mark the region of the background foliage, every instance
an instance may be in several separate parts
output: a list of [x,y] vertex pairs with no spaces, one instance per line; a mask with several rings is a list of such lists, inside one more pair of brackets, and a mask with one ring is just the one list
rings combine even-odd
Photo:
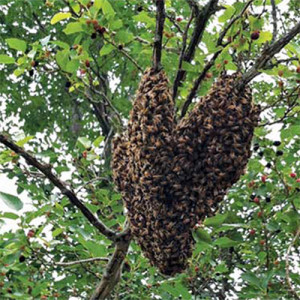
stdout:
[[[110,160],[110,145],[113,135],[121,131],[127,119],[142,70],[151,65],[153,35],[155,30],[155,11],[152,1],[98,0],[91,2],[87,0],[8,1],[0,0],[0,71],[1,130],[10,133],[19,146],[23,146],[41,160],[52,164],[57,175],[68,181],[89,209],[100,217],[106,225],[121,232],[126,222],[121,198],[111,181]],[[139,247],[132,241],[123,267],[121,279],[111,296],[115,299],[192,299],[292,299],[291,288],[299,292],[299,242],[296,237],[299,232],[300,186],[299,148],[300,144],[299,86],[300,78],[300,49],[298,36],[267,65],[259,79],[252,82],[254,101],[262,106],[261,125],[256,129],[253,145],[253,154],[246,173],[230,191],[215,217],[209,218],[195,229],[194,236],[197,242],[188,271],[173,278],[162,277],[141,254]],[[105,268],[106,260],[63,266],[58,263],[98,257],[107,258],[114,250],[114,244],[94,228],[47,179],[12,151],[2,147],[0,155],[0,171],[17,180],[19,194],[26,191],[32,200],[29,210],[23,213],[18,212],[23,206],[20,198],[0,191],[0,197],[5,204],[15,209],[15,213],[6,212],[3,205],[0,222],[3,226],[6,219],[16,220],[17,227],[12,231],[3,230],[0,239],[0,298],[19,299],[85,299],[92,293]],[[228,30],[221,45],[216,44],[220,33],[245,6],[245,1],[223,1],[211,17],[191,63],[183,61],[183,67],[187,72],[185,81],[180,88],[176,102],[178,115],[195,80],[213,53],[221,52],[201,83],[197,96],[205,95],[216,77],[225,70],[246,72],[266,45],[289,30],[298,20],[299,3],[295,0],[255,0]],[[182,37],[191,14],[189,1],[167,0],[162,63],[173,84],[183,41]],[[259,30],[259,39],[250,38],[252,33]],[[276,19],[272,9],[276,3]],[[190,23],[190,31],[194,30],[194,22]],[[286,269],[291,285],[287,283]]]

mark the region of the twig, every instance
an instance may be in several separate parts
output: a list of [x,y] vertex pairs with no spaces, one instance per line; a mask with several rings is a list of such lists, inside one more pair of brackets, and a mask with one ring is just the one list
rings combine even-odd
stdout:
[[282,63],[288,63],[294,61],[299,61],[299,58],[297,57],[289,57],[291,58],[284,59],[280,59],[275,62],[276,63],[271,64],[267,64],[265,68],[266,69],[272,69],[272,68],[277,66]]
[[162,66],[161,65],[162,47],[163,33],[165,17],[165,0],[155,0],[157,9],[156,12],[156,26],[154,42],[153,49],[153,68],[156,72],[160,70]]
[[94,257],[96,258],[91,258],[74,261],[66,262],[56,262],[53,264],[60,266],[72,266],[77,264],[88,263],[98,261],[106,261],[110,260],[108,258],[100,257]]
[[239,81],[238,88],[241,89],[248,83],[258,75],[262,72],[260,70],[264,68],[269,61],[273,58],[276,53],[280,52],[282,48],[290,42],[296,35],[300,33],[300,22],[299,22],[286,34],[281,38],[269,46],[268,46],[263,50],[261,54],[256,60],[252,68],[243,75],[241,80]]
[[94,227],[98,229],[101,233],[114,242],[116,240],[117,234],[109,228],[96,217],[77,197],[74,191],[68,188],[66,184],[57,177],[52,171],[51,165],[45,164],[40,163],[36,158],[27,152],[12,141],[4,134],[0,134],[0,142],[24,158],[28,164],[35,167],[49,179],[51,183],[59,189],[63,195],[67,196],[72,204],[78,208]]
[[296,242],[300,234],[300,227],[299,227],[291,243],[288,248],[285,261],[286,263],[286,280],[291,293],[292,293],[295,298],[299,300],[300,298],[294,289],[292,285],[291,280],[289,274],[289,255],[291,251],[292,248]]
[[254,0],[249,0],[251,1],[248,1],[242,10],[236,17],[232,18],[228,24],[225,28],[220,34],[217,43],[217,45],[222,45],[223,38],[225,37],[228,31],[235,22],[242,17],[245,12]]
[[139,65],[124,49],[120,49],[119,50],[118,45],[117,45],[112,41],[104,37],[102,38],[108,43],[112,45],[129,60],[139,69],[139,71],[143,72],[143,68],[140,66]]
[[272,40],[271,42],[275,41],[277,36],[278,31],[277,26],[277,22],[278,22],[277,18],[276,5],[275,0],[271,0],[272,10],[273,26],[273,33]]
[[195,81],[191,90],[185,102],[184,102],[181,114],[181,118],[184,117],[187,111],[189,106],[194,98],[203,79],[204,79],[207,72],[213,65],[215,61],[218,56],[222,51],[222,49],[221,49],[217,51],[210,60],[205,66],[203,69],[203,70]]

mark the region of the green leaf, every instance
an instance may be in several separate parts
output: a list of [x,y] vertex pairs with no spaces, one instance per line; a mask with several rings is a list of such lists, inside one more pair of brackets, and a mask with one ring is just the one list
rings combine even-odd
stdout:
[[85,148],[86,148],[86,149],[91,147],[91,142],[88,138],[84,137],[79,137],[77,141],[77,142]]
[[50,43],[58,46],[64,49],[68,49],[70,48],[69,44],[68,44],[64,42],[60,41],[56,40],[58,41],[51,41]]
[[66,27],[63,31],[64,33],[68,35],[71,34],[79,32],[82,32],[83,31],[82,24],[78,22],[70,22],[72,23],[68,23]]
[[94,140],[93,144],[95,147],[99,147],[99,145],[100,145],[103,140],[104,142],[105,137],[104,136],[100,136],[95,140]]
[[146,23],[147,27],[149,28],[150,27],[154,27],[155,25],[155,19],[150,17],[149,16],[146,12],[142,11],[144,12],[142,12],[136,16],[133,17],[134,20],[138,22],[145,23]]
[[67,65],[67,64],[69,61],[69,50],[61,50],[63,51],[58,51],[56,54],[56,59],[57,63],[62,70],[67,71],[66,69]]
[[53,238],[61,234],[64,230],[64,228],[59,228],[55,229],[52,233],[52,236]]
[[17,142],[16,144],[21,147],[22,147],[29,141],[35,137],[33,136],[28,136],[18,141]]
[[212,226],[213,227],[221,225],[226,219],[227,218],[227,214],[222,214],[224,215],[218,214],[214,216],[209,218],[206,218],[204,222],[204,225],[208,226]]
[[0,215],[0,218],[6,218],[15,220],[19,218],[19,217],[18,215],[11,212],[6,212],[4,213],[2,214],[4,215]]
[[108,0],[102,0],[103,4],[102,2],[102,10],[104,14],[105,15],[109,17],[114,16],[115,14],[115,12],[113,8]]
[[211,243],[212,241],[210,236],[207,231],[201,228],[198,228],[195,232],[195,237],[200,240],[207,243]]
[[60,13],[55,14],[52,18],[50,22],[52,25],[56,24],[56,23],[69,18],[73,15],[71,13],[67,13],[59,12]]
[[104,15],[110,18],[111,17],[115,15],[115,12],[113,8],[108,0],[95,0],[94,5],[93,5],[97,10],[102,9]]
[[255,287],[261,288],[261,282],[259,278],[258,277],[257,278],[255,274],[251,273],[243,273],[241,276],[242,278],[252,285],[257,286]]
[[12,38],[10,38],[5,40],[8,44],[10,48],[23,52],[25,52],[27,47],[27,43],[24,41],[20,39]]
[[113,45],[109,44],[106,44],[101,48],[100,52],[100,56],[108,55],[110,53],[115,49]]
[[214,245],[216,245],[222,248],[227,248],[235,246],[240,243],[236,241],[234,241],[232,240],[227,237],[221,237],[214,241]]
[[15,63],[15,59],[14,58],[7,55],[0,55],[0,64],[13,64]]
[[254,43],[259,44],[266,43],[264,42],[271,41],[272,39],[272,33],[268,31],[264,32],[260,32],[259,39],[258,38],[255,42],[254,40]]
[[79,60],[73,59],[72,60],[67,62],[65,69],[67,72],[72,73],[76,72],[78,69],[80,64]]
[[225,5],[224,5],[226,8],[225,12],[220,16],[218,20],[219,20],[219,22],[223,23],[230,19],[231,17],[235,12],[235,8],[233,6]]
[[2,199],[5,204],[9,207],[15,210],[21,210],[23,208],[23,204],[19,197],[9,194],[2,192],[0,192],[0,199]]
[[130,32],[123,30],[119,30],[121,31],[118,31],[115,37],[115,38],[118,42],[126,44],[127,43],[128,43],[134,39],[134,35]]

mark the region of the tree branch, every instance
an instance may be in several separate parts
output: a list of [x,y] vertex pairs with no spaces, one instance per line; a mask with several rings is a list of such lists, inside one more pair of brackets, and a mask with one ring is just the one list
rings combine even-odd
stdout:
[[275,0],[271,0],[272,10],[273,26],[273,30],[272,43],[275,39],[276,41],[277,33],[278,33],[277,24],[278,21],[277,18],[276,5]]
[[143,68],[140,66],[139,65],[124,49],[120,49],[119,50],[118,45],[116,45],[113,41],[106,39],[108,38],[103,37],[104,40],[108,43],[115,47],[119,51],[128,59],[136,66],[139,71],[143,72]]
[[122,265],[127,253],[130,242],[130,234],[125,234],[122,239],[117,242],[115,250],[107,265],[106,270],[105,270],[101,281],[94,292],[90,300],[104,300],[108,297],[119,280],[121,275],[121,269]]
[[[211,15],[213,15],[217,10],[217,5],[219,0],[210,0],[204,8],[200,11],[199,4],[192,0],[188,0],[188,3],[193,10],[196,16],[195,21],[195,26],[189,45],[188,45],[183,57],[183,61],[190,63],[193,58],[197,47],[201,40],[208,21]],[[176,98],[178,92],[178,89],[181,84],[184,77],[187,71],[180,69],[178,69],[174,82],[173,89],[173,99],[177,99]]]
[[252,68],[243,75],[242,78],[239,83],[238,87],[241,89],[248,83],[258,75],[262,72],[258,70],[263,69],[267,64],[274,56],[276,54],[281,51],[283,47],[289,43],[296,35],[300,33],[300,22],[299,22],[286,34],[281,38],[269,46],[268,46],[263,50],[261,54],[256,60]]
[[117,240],[117,234],[109,228],[96,217],[77,197],[73,190],[68,188],[66,183],[65,183],[58,178],[56,176],[52,171],[51,165],[45,164],[40,163],[36,158],[27,152],[12,141],[4,134],[0,133],[0,142],[24,158],[28,164],[35,167],[49,179],[51,183],[59,189],[63,195],[67,196],[72,204],[78,208],[94,227],[98,229],[101,234],[105,235],[109,239],[113,241]]
[[222,49],[221,49],[216,52],[215,53],[211,59],[207,63],[198,77],[195,81],[191,90],[185,102],[184,102],[181,114],[181,118],[184,117],[187,111],[189,106],[194,98],[200,85],[200,84],[205,77],[205,76],[207,72],[213,65],[215,61],[218,56],[222,51]]
[[217,42],[217,46],[222,45],[223,38],[225,37],[228,31],[235,22],[242,17],[245,12],[254,0],[249,0],[251,1],[248,1],[242,10],[236,17],[232,18],[228,24],[220,34]]
[[54,264],[58,266],[72,266],[77,264],[88,263],[98,261],[108,261],[108,258],[100,257],[94,257],[96,258],[91,258],[74,261],[66,262],[55,262]]
[[162,45],[163,33],[165,17],[165,0],[155,0],[157,9],[156,14],[156,27],[154,43],[153,48],[153,67],[155,71],[159,71],[161,68]]

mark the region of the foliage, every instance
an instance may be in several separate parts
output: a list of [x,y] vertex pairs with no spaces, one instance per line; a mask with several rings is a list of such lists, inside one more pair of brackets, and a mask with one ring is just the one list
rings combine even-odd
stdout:
[[[0,0],[0,98],[1,102],[0,129],[11,135],[18,145],[23,147],[43,162],[51,164],[56,174],[67,181],[89,209],[100,218],[105,225],[117,231],[123,231],[126,219],[121,198],[111,181],[110,158],[110,144],[113,135],[121,131],[126,123],[142,70],[151,65],[153,39],[156,23],[153,1],[72,0],[68,1],[56,0],[14,1]],[[300,166],[299,162],[300,130],[299,99],[300,65],[299,35],[262,70],[261,78],[252,82],[254,101],[262,106],[261,123],[255,132],[253,154],[246,173],[229,192],[216,215],[195,228],[194,237],[197,242],[189,270],[172,278],[162,277],[141,254],[139,247],[132,241],[122,269],[122,276],[112,295],[116,299],[154,299],[155,295],[163,299],[266,299],[292,299],[291,287],[286,282],[286,256],[293,239],[295,250],[300,243],[295,238],[300,226]],[[19,195],[25,191],[32,200],[30,208],[22,214],[22,198],[0,192],[0,200],[16,211],[7,213],[4,205],[0,217],[2,231],[0,241],[0,298],[15,299],[68,299],[72,296],[85,300],[93,291],[105,270],[106,260],[65,266],[58,263],[98,257],[108,257],[114,252],[114,243],[98,232],[54,185],[16,153],[3,147],[0,153],[0,171],[17,181]],[[213,81],[225,70],[247,72],[267,45],[296,25],[299,2],[291,0],[284,5],[281,0],[269,1],[256,0],[230,27],[219,46],[216,42],[220,34],[233,18],[241,13],[247,2],[241,1],[223,1],[211,17],[192,61],[182,61],[186,75],[176,100],[178,116],[195,80],[213,54],[220,52],[199,88],[197,96],[206,95]],[[171,82],[175,79],[181,49],[183,45],[183,33],[189,21],[191,10],[188,1],[166,0],[167,16],[164,29],[162,64]],[[293,250],[289,252],[291,286],[299,292],[300,281],[296,265],[299,260],[299,252]],[[6,219],[15,220],[16,228],[6,231],[4,225]],[[271,10],[273,1],[277,6],[275,20]],[[251,34],[259,30],[259,39],[251,39]],[[191,22],[187,42],[195,25]],[[274,139],[282,141],[274,144]]]

